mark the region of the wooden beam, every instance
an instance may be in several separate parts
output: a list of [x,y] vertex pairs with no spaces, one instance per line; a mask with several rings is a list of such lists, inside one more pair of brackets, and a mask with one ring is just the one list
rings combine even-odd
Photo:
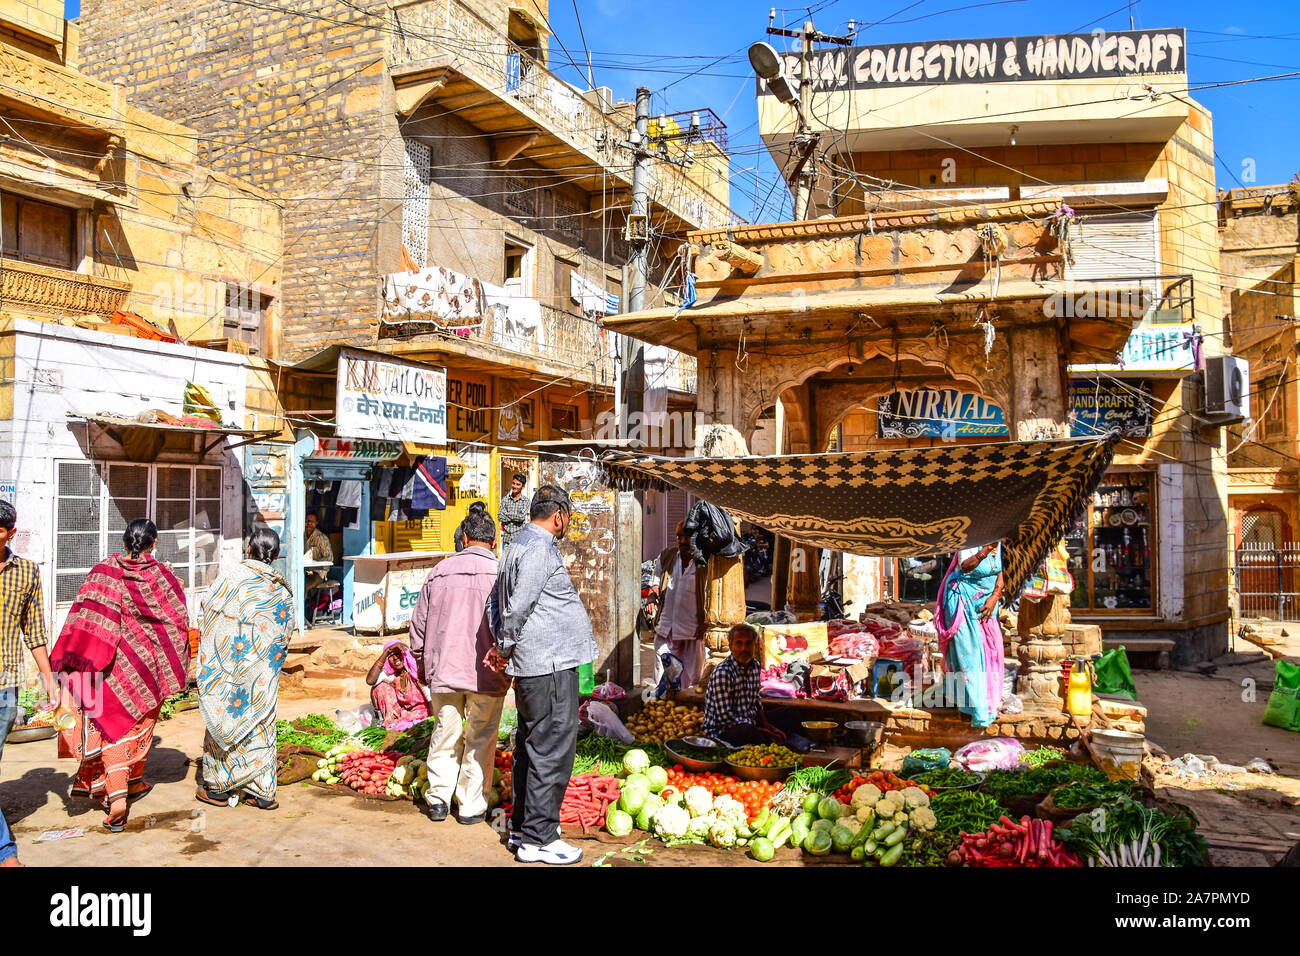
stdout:
[[761,256],[727,239],[719,239],[712,243],[712,253],[714,257],[729,264],[735,272],[739,272],[745,275],[753,275],[761,268],[763,261]]
[[494,166],[503,167],[537,142],[540,134],[535,132],[494,138],[492,142],[492,153]]

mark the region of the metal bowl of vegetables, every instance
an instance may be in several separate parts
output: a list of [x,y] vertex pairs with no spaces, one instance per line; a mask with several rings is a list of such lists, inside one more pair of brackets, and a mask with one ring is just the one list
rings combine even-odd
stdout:
[[[692,737],[688,739],[677,738],[667,741],[664,746],[674,763],[681,765],[684,770],[694,773],[718,772],[723,770],[725,757],[730,749],[708,738]],[[704,744],[713,744],[710,748]]]
[[953,790],[975,790],[984,782],[985,773],[956,768],[945,768],[914,775],[913,781],[937,793]]
[[[776,745],[754,745],[737,750],[727,758],[725,765],[728,773],[742,780],[784,781],[793,772],[802,766],[802,757],[784,747],[776,749]],[[750,757],[761,751],[773,751],[784,754],[771,765],[753,765]],[[740,763],[734,762],[738,759],[746,762]]]
[[15,743],[32,742],[51,738],[57,735],[57,728],[52,725],[40,725],[21,727],[12,730],[5,739],[6,743]]

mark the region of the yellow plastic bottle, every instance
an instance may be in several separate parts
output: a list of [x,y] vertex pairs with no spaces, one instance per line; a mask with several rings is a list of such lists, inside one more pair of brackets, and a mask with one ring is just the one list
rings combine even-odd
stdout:
[[1092,688],[1091,669],[1086,658],[1076,657],[1069,677],[1067,695],[1067,706],[1069,713],[1077,717],[1084,718],[1090,717],[1092,710]]

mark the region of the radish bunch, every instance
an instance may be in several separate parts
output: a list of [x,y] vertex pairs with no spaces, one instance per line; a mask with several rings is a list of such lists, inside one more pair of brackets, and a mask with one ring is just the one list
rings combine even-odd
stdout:
[[339,775],[343,783],[355,790],[375,795],[385,793],[388,781],[402,755],[394,751],[360,752],[345,755],[340,765]]

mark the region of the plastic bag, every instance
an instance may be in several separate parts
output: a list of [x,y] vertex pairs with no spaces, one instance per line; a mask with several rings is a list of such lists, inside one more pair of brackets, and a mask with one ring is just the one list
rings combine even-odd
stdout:
[[592,696],[597,700],[608,701],[616,701],[623,700],[626,696],[624,689],[610,679],[610,671],[607,670],[606,677],[606,681],[594,689]]
[[905,757],[902,765],[901,776],[905,779],[910,779],[918,774],[934,770],[947,769],[951,763],[952,757],[951,752],[945,748],[915,749]]
[[1300,666],[1278,659],[1275,663],[1275,679],[1274,688],[1270,694],[1262,723],[1295,732],[1300,732]]
[[993,738],[995,739],[975,741],[960,748],[954,755],[954,759],[968,770],[981,772],[996,769],[1015,769],[1019,766],[1021,756],[1026,750],[1019,741],[1009,738]]
[[598,734],[630,744],[635,740],[634,736],[625,726],[613,708],[607,703],[601,701],[593,700],[584,704],[585,714],[580,715],[593,727]]
[[1010,715],[1020,714],[1024,712],[1023,700],[1018,694],[1010,693],[1004,696],[1000,706],[999,713]]
[[660,653],[660,660],[663,666],[663,675],[659,683],[655,688],[649,689],[642,695],[644,702],[666,699],[681,688],[681,677],[684,667],[680,658],[668,652]]
[[1093,691],[1098,694],[1108,694],[1136,701],[1137,697],[1130,667],[1127,657],[1125,647],[1121,645],[1103,653],[1093,664],[1095,679]]
[[372,705],[368,703],[356,709],[344,711],[336,711],[335,722],[339,729],[348,734],[354,734],[374,724],[376,716]]

